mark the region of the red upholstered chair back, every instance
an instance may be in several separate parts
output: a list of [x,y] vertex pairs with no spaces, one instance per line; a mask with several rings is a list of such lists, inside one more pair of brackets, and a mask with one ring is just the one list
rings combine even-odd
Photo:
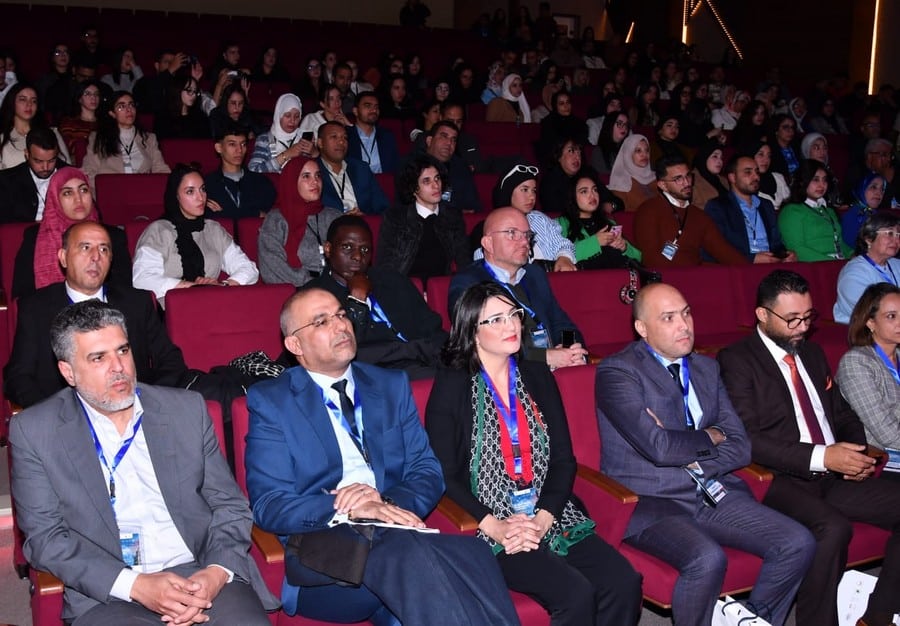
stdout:
[[226,364],[236,357],[257,350],[264,350],[273,360],[281,353],[282,339],[279,326],[279,315],[282,304],[295,290],[294,286],[285,284],[273,285],[258,284],[238,287],[222,287],[216,286],[170,290],[166,297],[166,325],[172,341],[181,348],[188,367],[207,371],[212,367]]
[[[484,212],[488,212],[493,209],[492,196],[492,190],[498,179],[498,175],[494,174],[487,174],[475,173],[474,177],[477,193]],[[463,207],[464,209],[475,207]]]
[[393,173],[380,173],[375,175],[376,180],[381,189],[392,205],[396,203],[395,177]]
[[595,388],[596,365],[584,365],[557,369],[554,374],[563,402],[572,441],[573,451],[579,463],[588,467],[599,470],[600,466],[601,446],[596,411]]
[[426,288],[426,298],[429,308],[441,315],[442,322],[442,327],[449,332],[451,325],[450,315],[448,310],[449,298],[449,288],[451,276],[433,276],[427,281]]
[[214,143],[212,139],[172,139],[162,140],[160,147],[164,160],[171,169],[178,163],[190,164],[196,163],[204,174],[219,168],[220,160],[214,148]]
[[249,414],[245,395],[236,398],[232,401],[231,412],[234,454],[235,456],[235,477],[238,484],[245,495],[247,495],[246,478],[246,466],[245,459],[246,443],[245,439],[249,429]]
[[429,378],[410,381],[410,385],[420,420],[424,426],[425,415],[425,411],[434,381]]
[[361,217],[367,222],[372,232],[372,237],[373,247],[371,257],[374,261],[376,257],[377,251],[377,245],[379,237],[380,228],[382,221],[382,215],[375,215],[363,214]]
[[101,174],[96,177],[95,184],[97,205],[103,222],[112,225],[123,225],[136,220],[155,220],[163,215],[163,198],[168,174],[152,173],[150,174]]
[[256,263],[258,262],[258,237],[260,228],[264,218],[260,217],[249,217],[237,219],[236,234],[236,239],[239,246],[250,259]]

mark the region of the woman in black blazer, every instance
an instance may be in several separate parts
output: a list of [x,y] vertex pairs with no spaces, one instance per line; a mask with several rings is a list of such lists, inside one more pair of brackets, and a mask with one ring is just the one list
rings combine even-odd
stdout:
[[636,624],[640,614],[641,578],[618,552],[594,534],[594,525],[572,493],[576,469],[565,413],[556,383],[546,365],[519,360],[523,311],[500,283],[486,282],[469,287],[454,306],[453,325],[444,356],[449,369],[438,371],[426,412],[426,426],[432,447],[443,468],[448,495],[479,522],[478,536],[490,544],[510,588],[532,596],[549,611],[553,625],[597,625],[624,626]]

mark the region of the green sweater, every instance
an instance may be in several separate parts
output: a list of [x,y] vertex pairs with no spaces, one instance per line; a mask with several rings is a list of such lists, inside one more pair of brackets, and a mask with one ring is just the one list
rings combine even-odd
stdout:
[[843,240],[840,222],[833,209],[826,207],[811,207],[804,203],[792,203],[784,206],[779,213],[778,224],[786,248],[796,252],[798,260],[804,262],[828,260],[835,260],[836,242],[845,260],[852,255],[853,249],[845,244]]
[[[582,227],[580,230],[580,239],[574,242],[575,246],[576,261],[579,262],[592,258],[602,253],[602,248],[596,236],[590,234]],[[624,255],[636,261],[640,262],[642,258],[642,252],[626,240],[626,248],[623,252]],[[568,232],[569,224],[569,220],[564,215],[556,218],[560,225],[564,235]]]

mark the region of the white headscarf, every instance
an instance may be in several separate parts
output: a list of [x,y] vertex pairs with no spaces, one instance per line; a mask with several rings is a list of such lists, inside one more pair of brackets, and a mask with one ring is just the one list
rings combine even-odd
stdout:
[[[823,139],[825,141],[827,149],[827,140],[821,133],[811,132],[805,135],[801,143],[801,152],[804,158],[808,159],[812,158],[810,155],[812,144],[819,139]],[[828,165],[827,158],[825,164]]]
[[624,139],[612,168],[608,188],[615,191],[628,192],[632,189],[632,179],[636,180],[642,184],[647,185],[656,180],[655,174],[649,165],[642,168],[637,167],[633,161],[632,156],[639,142],[642,141],[646,143],[649,150],[649,141],[641,134],[632,134]]
[[511,93],[509,88],[514,79],[519,79],[521,83],[521,77],[517,74],[513,73],[506,76],[502,83],[501,95],[506,100],[512,102],[518,102],[523,123],[531,123],[532,119],[531,114],[530,107],[524,94],[524,88],[518,97],[514,97]]
[[300,99],[294,93],[287,93],[280,96],[275,105],[273,122],[270,131],[273,138],[277,141],[289,146],[299,137],[299,127],[292,133],[287,133],[281,128],[280,119],[284,114],[293,109],[297,109],[302,117],[302,105]]

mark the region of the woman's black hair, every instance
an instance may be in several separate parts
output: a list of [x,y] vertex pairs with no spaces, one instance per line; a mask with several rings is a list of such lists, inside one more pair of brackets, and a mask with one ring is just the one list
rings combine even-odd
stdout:
[[[120,90],[113,93],[108,102],[103,102],[102,112],[97,114],[97,128],[93,151],[103,159],[120,154],[120,141],[118,123],[112,114],[117,101],[126,96],[135,100],[129,91]],[[136,139],[139,137],[143,146],[146,146],[146,135],[139,125],[136,117],[134,127],[136,131]]]
[[402,205],[412,205],[415,201],[415,192],[418,187],[418,180],[423,170],[431,167],[436,168],[441,178],[441,186],[442,192],[446,189],[448,174],[445,166],[429,155],[422,154],[406,162],[398,176],[396,191],[397,198]]
[[491,297],[499,297],[514,307],[519,306],[507,290],[497,282],[486,281],[469,286],[461,295],[454,305],[452,313],[452,325],[449,337],[442,351],[442,360],[449,367],[463,370],[473,375],[480,370],[481,366],[476,347],[476,336],[480,314],[485,304]]
[[[127,47],[116,49],[112,58],[113,66],[111,73],[115,84],[118,84],[122,75],[121,66],[122,59],[126,52],[131,52],[134,57],[134,49]],[[133,76],[135,72],[133,70],[129,73]]]
[[164,217],[169,218],[175,215],[181,215],[181,210],[178,198],[178,189],[183,179],[188,175],[192,173],[198,173],[202,178],[202,173],[198,167],[192,164],[177,163],[167,178],[163,201],[164,207]]
[[[26,82],[19,82],[12,86],[7,93],[0,108],[0,134],[2,134],[2,141],[0,141],[0,150],[10,142],[10,136],[15,124],[15,105],[18,94],[25,89],[31,89],[38,95],[38,91],[34,86]],[[38,96],[38,106],[34,116],[30,123],[32,128],[39,125],[45,125],[45,119],[41,105],[39,94]]]
[[70,104],[69,114],[74,117],[80,117],[81,113],[81,105],[80,100],[86,90],[90,87],[96,87],[99,93],[98,108],[96,114],[98,117],[104,106],[104,88],[99,80],[95,79],[89,79],[75,85]]
[[217,104],[218,107],[223,107],[223,110],[227,110],[227,104],[230,97],[236,93],[238,93],[243,97],[245,105],[245,110],[248,103],[248,98],[246,93],[242,87],[238,82],[233,82],[224,88],[220,96],[220,100]]
[[790,201],[794,203],[804,203],[807,198],[807,188],[818,171],[821,170],[825,172],[831,186],[832,175],[829,169],[823,162],[812,159],[801,159],[798,169],[794,173],[791,186],[791,196]]
[[596,149],[600,151],[603,159],[610,171],[621,143],[616,144],[613,139],[613,131],[616,123],[620,116],[624,117],[626,122],[630,124],[628,114],[624,111],[619,110],[605,115],[601,128],[598,134]]
[[[563,210],[563,215],[566,219],[567,223],[566,230],[561,234],[573,242],[578,236],[580,232],[580,210],[577,204],[577,187],[579,180],[587,178],[591,180],[597,187],[599,196],[603,186],[595,170],[590,167],[582,167],[572,178],[569,185],[569,190],[566,203]],[[601,220],[605,220],[611,227],[612,223],[607,219],[601,206],[598,206],[596,216]]]
[[191,110],[200,111],[202,97],[199,91],[199,83],[190,75],[176,75],[169,87],[167,95],[167,111],[170,117],[176,119],[182,116],[181,110],[182,104],[181,93],[190,83],[194,83],[198,91],[194,104],[189,109],[189,114]]

